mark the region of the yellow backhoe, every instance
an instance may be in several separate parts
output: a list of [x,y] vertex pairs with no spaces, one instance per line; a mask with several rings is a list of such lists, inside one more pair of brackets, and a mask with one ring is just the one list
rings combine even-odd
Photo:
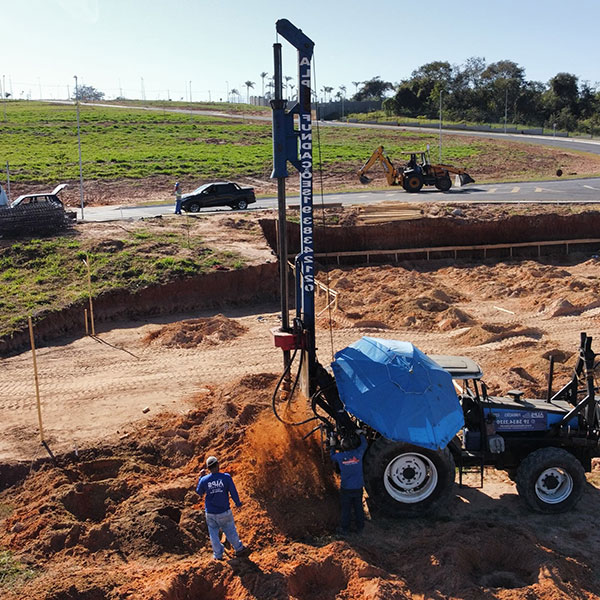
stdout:
[[434,186],[441,191],[448,191],[452,186],[451,174],[455,175],[459,186],[474,183],[474,179],[465,171],[450,165],[440,164],[432,164],[430,160],[429,151],[414,152],[406,153],[411,156],[405,166],[397,168],[393,164],[385,152],[383,146],[379,146],[358,172],[361,183],[366,184],[372,180],[365,174],[372,166],[378,162],[382,165],[389,185],[400,185],[408,192],[414,193],[420,191],[423,186]]

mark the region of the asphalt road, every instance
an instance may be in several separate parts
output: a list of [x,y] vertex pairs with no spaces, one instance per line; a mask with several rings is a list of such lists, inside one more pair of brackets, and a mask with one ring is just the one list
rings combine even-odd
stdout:
[[[447,192],[441,192],[433,188],[424,188],[420,193],[411,194],[398,187],[382,191],[369,191],[349,193],[327,194],[321,198],[315,191],[314,204],[318,205],[322,201],[327,204],[340,203],[345,206],[391,201],[419,203],[424,202],[483,203],[548,203],[552,204],[575,203],[600,203],[600,178],[560,180],[544,182],[511,183],[480,185],[475,184],[459,188],[454,187]],[[113,206],[89,207],[84,210],[85,221],[135,220],[141,218],[172,214],[174,210],[174,203],[149,206]],[[264,198],[251,205],[247,210],[253,212],[277,207],[277,198]],[[224,207],[213,209],[204,209],[198,214],[232,213],[231,209]],[[287,205],[299,205],[299,196],[288,196]],[[82,212],[78,209],[78,219]]]
[[[450,191],[443,193],[434,189],[424,188],[419,194],[409,194],[398,188],[375,192],[369,191],[339,194],[328,194],[323,197],[324,203],[340,203],[344,205],[372,203],[388,200],[396,200],[404,202],[443,201],[477,203],[531,203],[535,202],[560,203],[600,203],[600,178],[580,179],[556,179],[551,181],[479,185],[475,184],[460,188],[453,187]],[[551,146],[591,153],[600,154],[600,140],[594,139],[552,137],[548,136],[453,130],[443,130],[443,134],[484,137]],[[168,204],[148,207],[135,206],[109,207],[91,207],[84,210],[85,220],[99,221],[121,219],[135,219],[173,213],[173,206]],[[217,111],[189,110],[176,108],[148,107],[134,107],[142,110],[216,116],[224,118],[271,121],[271,116],[229,114]],[[347,123],[334,121],[317,121],[313,127],[351,127],[385,129],[408,129],[421,132],[427,131],[437,133],[439,129],[413,128],[376,124]],[[260,199],[247,210],[253,211],[276,207],[277,202],[275,198]],[[109,106],[115,108],[131,109],[131,107],[112,104],[88,103],[98,106]],[[230,212],[229,208],[204,210],[200,213]],[[300,202],[298,197],[288,197],[288,205]],[[320,203],[321,199],[315,192],[314,204]],[[79,210],[78,217],[82,218]]]

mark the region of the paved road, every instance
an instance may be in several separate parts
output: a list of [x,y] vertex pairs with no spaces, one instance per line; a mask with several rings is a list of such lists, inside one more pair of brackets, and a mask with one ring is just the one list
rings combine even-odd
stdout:
[[[447,192],[440,192],[434,188],[426,188],[417,194],[410,194],[399,188],[392,188],[382,191],[369,191],[323,195],[323,203],[340,203],[346,206],[391,201],[419,203],[429,201],[434,202],[473,203],[600,203],[600,178],[572,180],[560,180],[549,182],[537,182],[479,185],[475,184],[459,188],[453,188]],[[173,203],[149,206],[121,206],[91,207],[85,209],[84,216],[86,221],[103,221],[140,218],[171,214],[175,211]],[[277,198],[264,198],[251,205],[248,210],[252,212],[277,208]],[[220,209],[202,210],[200,214],[230,213],[231,209],[225,207]],[[288,206],[299,204],[299,196],[288,196]],[[315,194],[314,201],[315,205],[321,204],[321,198]],[[79,219],[82,214],[78,211]]]

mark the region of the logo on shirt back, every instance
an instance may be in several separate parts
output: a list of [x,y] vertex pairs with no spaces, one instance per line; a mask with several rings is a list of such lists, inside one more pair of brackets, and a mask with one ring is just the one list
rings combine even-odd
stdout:
[[360,459],[354,456],[352,457],[344,460],[341,462],[345,465],[351,465],[360,463]]
[[218,488],[224,488],[224,483],[222,479],[217,479],[219,480],[211,481],[207,482],[208,491],[212,493],[219,492],[223,490]]

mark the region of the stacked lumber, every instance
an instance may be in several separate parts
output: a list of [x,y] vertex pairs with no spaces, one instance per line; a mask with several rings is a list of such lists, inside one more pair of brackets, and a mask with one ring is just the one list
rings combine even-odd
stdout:
[[376,204],[361,207],[360,212],[357,218],[357,224],[374,224],[385,223],[393,221],[418,219],[422,217],[422,211],[406,203],[395,201],[387,201]]

